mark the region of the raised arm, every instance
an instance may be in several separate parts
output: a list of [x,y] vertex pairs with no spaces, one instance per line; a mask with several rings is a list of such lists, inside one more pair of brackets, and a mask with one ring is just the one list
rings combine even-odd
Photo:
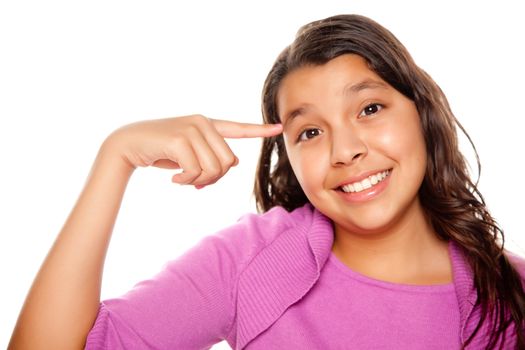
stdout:
[[183,171],[173,176],[173,182],[201,187],[214,183],[238,162],[226,143],[223,137],[263,137],[275,135],[281,132],[280,126],[246,124],[209,119],[201,116],[191,116],[139,122],[125,126],[117,130],[108,137],[100,148],[84,188],[38,273],[28,294],[12,336],[8,349],[81,349],[97,315],[99,306],[102,274],[105,257],[113,228],[129,178],[137,167],[154,166],[173,169],[181,168]]

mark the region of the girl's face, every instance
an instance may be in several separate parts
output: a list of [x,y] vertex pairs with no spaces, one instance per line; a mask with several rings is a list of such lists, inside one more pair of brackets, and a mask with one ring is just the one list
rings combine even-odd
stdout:
[[379,233],[403,224],[416,215],[423,215],[417,194],[425,174],[426,160],[426,150],[418,113],[415,104],[384,81],[368,67],[365,60],[358,55],[348,54],[338,57],[321,66],[305,66],[289,73],[283,80],[277,96],[279,114],[284,127],[284,138],[289,160],[297,178],[310,202],[319,210],[334,221],[336,228],[355,233]]

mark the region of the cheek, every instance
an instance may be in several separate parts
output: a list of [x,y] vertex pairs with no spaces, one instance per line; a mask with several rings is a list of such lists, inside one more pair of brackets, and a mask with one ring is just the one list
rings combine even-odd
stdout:
[[311,193],[322,186],[327,173],[327,168],[326,153],[319,147],[303,147],[300,149],[298,148],[288,153],[291,166],[305,194]]
[[391,125],[389,131],[382,134],[380,140],[381,146],[390,158],[394,159],[399,162],[404,169],[409,171],[414,176],[414,180],[420,181],[424,175],[426,168],[427,155],[425,142],[419,122],[419,116],[415,116],[403,123],[399,123],[395,125]]
[[374,139],[377,145],[382,148],[384,152],[396,159],[400,159],[408,157],[413,158],[418,158],[418,160],[424,160],[426,157],[426,148],[419,122],[419,118],[417,115],[413,115],[406,118],[401,118],[404,120],[399,120],[394,123],[390,123],[382,128],[374,130]]
[[405,141],[403,151],[408,154],[424,169],[426,166],[426,147],[422,130],[420,124],[419,120],[419,116],[415,115],[411,123],[407,123],[407,126],[402,137]]

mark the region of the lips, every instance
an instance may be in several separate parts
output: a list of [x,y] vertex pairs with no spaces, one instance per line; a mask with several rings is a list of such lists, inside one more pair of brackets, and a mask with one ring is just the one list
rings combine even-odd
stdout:
[[[353,177],[347,179],[333,189],[346,192],[355,192],[355,187],[363,187],[367,188],[371,187],[368,184],[374,185],[382,180],[392,172],[392,168],[387,169],[382,169],[372,170]],[[346,191],[343,190],[346,189]]]
[[[342,186],[335,188],[335,192],[338,197],[346,203],[350,205],[359,205],[370,201],[380,196],[388,189],[391,179],[392,169],[387,169],[383,170],[377,170],[359,175],[344,182]],[[377,178],[373,181],[378,181],[372,186],[372,181],[373,177]],[[380,181],[377,179],[378,173],[382,178]],[[359,181],[355,181],[355,179],[362,179]],[[361,186],[364,182],[365,187]]]
[[351,193],[360,192],[367,189],[371,188],[384,180],[388,176],[390,175],[390,171],[384,171],[370,176],[361,181],[346,185],[341,187],[342,191],[347,193]]

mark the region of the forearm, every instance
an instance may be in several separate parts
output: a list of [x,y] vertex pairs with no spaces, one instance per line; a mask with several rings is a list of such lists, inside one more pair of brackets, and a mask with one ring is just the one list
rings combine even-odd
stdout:
[[98,311],[103,265],[111,234],[122,200],[126,187],[133,170],[128,164],[121,160],[113,148],[104,143],[94,163],[83,190],[37,275],[25,302],[11,340],[9,349],[67,349],[82,348],[84,340],[92,325]]
[[111,234],[129,178],[136,167],[154,166],[163,168],[183,170],[172,177],[172,182],[202,187],[214,183],[238,162],[224,138],[269,137],[280,134],[283,128],[279,125],[259,125],[209,119],[201,115],[187,116],[138,122],[121,127],[109,136],[102,146],[93,166],[84,189],[37,275],[29,293],[13,334],[10,349],[73,349],[82,347],[97,315],[99,304],[102,273],[104,261]]

